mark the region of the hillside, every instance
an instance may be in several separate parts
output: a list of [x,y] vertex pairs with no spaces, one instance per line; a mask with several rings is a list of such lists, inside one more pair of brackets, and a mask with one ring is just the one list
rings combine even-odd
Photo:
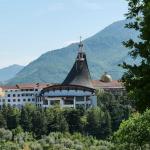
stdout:
[[[113,79],[119,79],[121,76],[123,71],[119,66],[118,68],[118,64],[125,60],[127,60],[132,63],[132,62],[128,56],[128,50],[123,47],[122,45],[122,41],[125,41],[131,38],[132,38],[136,39],[137,35],[138,34],[134,31],[129,30],[124,28],[125,23],[127,23],[127,21],[119,21],[110,25],[104,29],[93,36],[87,39],[83,42],[85,46],[85,50],[87,55],[90,71],[93,79],[99,79],[102,74],[106,71],[110,73],[112,75]],[[42,55],[37,59],[32,62],[21,70],[14,78],[9,81],[9,84],[21,83],[26,82],[62,82],[72,66],[76,56],[78,48],[78,44],[72,44],[68,46],[61,49],[50,51]]]
[[0,82],[3,82],[12,78],[20,71],[21,71],[22,68],[23,70],[23,66],[17,65],[12,65],[10,66],[9,66],[5,68],[0,69]]

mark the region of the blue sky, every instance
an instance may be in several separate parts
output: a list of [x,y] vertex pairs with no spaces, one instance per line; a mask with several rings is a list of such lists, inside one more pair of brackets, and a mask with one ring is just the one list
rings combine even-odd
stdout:
[[13,64],[18,64],[25,65],[37,58],[42,54],[47,51],[63,47],[75,41],[79,40],[80,34],[84,39],[94,34],[113,22],[124,19],[124,15],[127,11],[127,4],[126,0],[0,0],[0,68]]

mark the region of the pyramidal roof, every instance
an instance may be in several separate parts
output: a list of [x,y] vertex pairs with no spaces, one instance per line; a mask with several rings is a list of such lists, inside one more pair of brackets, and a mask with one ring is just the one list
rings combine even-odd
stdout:
[[90,72],[88,66],[85,52],[83,52],[83,44],[80,39],[79,50],[77,56],[77,57],[74,64],[72,68],[68,74],[66,78],[63,82],[62,85],[68,85],[70,84],[75,85],[79,85],[87,87],[93,88],[92,82],[91,79]]

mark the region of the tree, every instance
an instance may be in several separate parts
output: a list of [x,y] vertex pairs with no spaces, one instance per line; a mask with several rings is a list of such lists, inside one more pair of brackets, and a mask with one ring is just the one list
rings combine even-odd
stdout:
[[129,5],[128,12],[126,15],[128,20],[132,20],[126,26],[127,28],[136,30],[140,33],[139,38],[139,40],[135,41],[131,39],[126,42],[123,42],[125,46],[131,50],[129,54],[133,59],[140,59],[140,63],[136,64],[128,64],[124,62],[121,66],[127,71],[124,74],[122,79],[126,88],[128,92],[132,93],[133,98],[136,100],[136,107],[139,111],[143,112],[146,108],[150,107],[150,1],[148,0],[127,0]]
[[67,132],[68,130],[68,124],[65,117],[64,116],[63,110],[58,106],[56,105],[55,107],[51,108],[48,109],[47,112],[48,128],[48,131],[51,132]]
[[101,108],[97,107],[95,108],[90,108],[92,109],[88,110],[87,115],[87,132],[88,134],[96,137],[99,138],[103,139],[110,135],[111,131],[111,122],[110,124],[111,120],[109,114],[107,114],[104,112],[103,112]]
[[27,110],[24,106],[21,110],[20,123],[20,124],[24,130],[24,131],[28,131],[28,132],[32,130],[32,113],[28,111]]
[[44,111],[41,109],[37,109],[39,110],[34,111],[32,115],[32,130],[36,136],[38,138],[39,138],[43,135],[47,134],[47,121]]
[[32,130],[32,115],[35,110],[36,112],[36,107],[34,105],[30,104],[26,104],[24,107],[23,106],[21,110],[20,123],[21,127],[25,130],[23,131],[31,132]]
[[[150,144],[150,126],[150,110],[146,110],[142,115],[138,113],[137,113],[132,116],[127,120],[122,122],[118,131],[114,133],[112,140],[118,147],[125,147],[123,148],[128,150],[132,149],[139,149],[145,146],[147,145],[145,144]],[[136,147],[138,148],[135,148]]]
[[70,108],[72,109],[66,109],[64,113],[64,114],[69,126],[69,129],[70,133],[77,132],[82,132],[83,126],[81,121],[84,121],[82,120],[81,119],[81,118],[84,114],[84,110],[82,108],[78,109],[74,109]]
[[14,129],[19,125],[20,116],[20,112],[19,109],[11,107],[12,106],[8,105],[7,118],[7,125],[8,129],[11,129],[9,130]]
[[[119,126],[122,121],[123,120],[128,118],[132,111],[133,113],[134,109],[134,105],[133,105],[131,100],[128,98],[126,97],[128,96],[123,96],[119,94],[116,95],[116,98],[114,94],[107,92],[98,92],[97,90],[97,97],[98,107],[100,107],[105,113],[106,115],[107,113],[109,120],[108,118],[108,123],[111,122],[111,127],[113,132],[114,131],[118,130]],[[110,120],[112,121],[109,121]]]
[[0,111],[0,128],[6,128],[7,127],[7,123],[2,113]]
[[5,141],[13,140],[12,139],[12,132],[8,130],[3,129],[5,128],[0,128],[0,142]]

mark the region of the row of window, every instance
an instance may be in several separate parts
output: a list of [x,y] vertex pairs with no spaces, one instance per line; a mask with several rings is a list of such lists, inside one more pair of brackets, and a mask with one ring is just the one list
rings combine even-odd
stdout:
[[[22,93],[24,94],[12,94],[12,97],[18,97],[23,96],[21,97],[26,96],[34,96],[34,94],[30,93],[26,94]],[[7,97],[11,97],[11,94],[7,94]]]
[[17,92],[20,91],[18,92],[23,91],[38,91],[38,89],[22,89],[20,90],[5,90],[5,92],[15,92],[13,91]]
[[[8,101],[9,102],[20,102],[22,100],[19,99],[15,100],[17,99],[10,100],[9,98]],[[34,99],[23,99],[23,102],[27,102],[26,101],[30,102],[30,101],[34,102],[36,100]],[[6,102],[6,100],[4,99],[1,100],[0,98],[0,102]]]

